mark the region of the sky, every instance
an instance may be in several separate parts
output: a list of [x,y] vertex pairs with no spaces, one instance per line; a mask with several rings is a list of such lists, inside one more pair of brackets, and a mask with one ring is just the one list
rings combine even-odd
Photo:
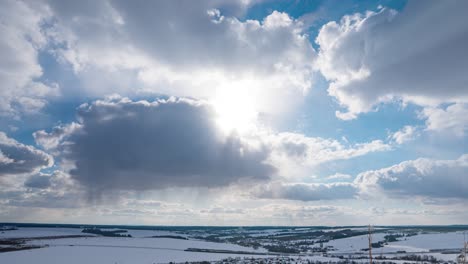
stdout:
[[34,222],[146,225],[340,225],[468,224],[468,44],[467,1],[326,1],[212,0],[190,1],[72,1],[40,0],[36,1],[0,0],[0,211],[0,222]]

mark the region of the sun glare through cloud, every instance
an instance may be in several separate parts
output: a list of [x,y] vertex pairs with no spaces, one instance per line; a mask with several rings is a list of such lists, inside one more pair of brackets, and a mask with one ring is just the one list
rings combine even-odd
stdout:
[[240,133],[244,133],[255,130],[257,127],[257,121],[258,111],[255,107],[256,100],[254,93],[249,93],[252,89],[255,83],[251,81],[242,81],[238,82],[235,82],[221,86],[216,92],[215,96],[211,101],[217,116],[216,119],[217,125],[226,133],[235,132]]

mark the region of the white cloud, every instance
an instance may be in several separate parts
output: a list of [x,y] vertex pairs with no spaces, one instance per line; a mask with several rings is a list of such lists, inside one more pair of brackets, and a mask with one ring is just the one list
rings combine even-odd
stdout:
[[333,161],[346,160],[376,152],[389,151],[393,148],[381,140],[374,140],[370,142],[360,143],[354,144],[344,143],[334,139],[328,139],[317,137],[309,137],[298,133],[284,132],[275,134],[263,135],[262,137],[265,142],[272,147],[272,151],[270,159],[272,163],[276,165],[279,169],[278,174],[292,178],[299,177],[303,177],[310,174],[309,169],[320,164]]
[[47,133],[46,131],[42,130],[37,131],[32,134],[37,144],[41,146],[47,150],[53,150],[58,147],[65,137],[73,133],[81,127],[78,123],[72,122],[72,123],[65,125],[54,127],[51,132]]
[[412,102],[419,105],[435,107],[442,103],[468,102],[467,84],[468,56],[466,49],[468,42],[467,33],[468,25],[465,21],[465,11],[468,4],[464,1],[410,1],[401,13],[388,9],[345,16],[338,22],[330,22],[322,27],[316,41],[320,46],[317,66],[325,77],[331,82],[328,90],[347,111],[343,112],[337,111],[337,117],[344,119],[353,119],[359,114],[375,110],[379,104],[394,101]]
[[2,58],[0,62],[0,115],[16,116],[20,113],[32,113],[40,109],[46,104],[46,100],[48,96],[53,96],[58,94],[58,88],[56,84],[52,83],[45,83],[38,80],[42,75],[43,71],[38,60],[38,54],[47,42],[47,38],[42,30],[41,25],[48,16],[48,10],[44,8],[32,8],[24,2],[7,0],[2,2],[2,6],[0,10],[0,35],[2,36],[0,40],[0,57]]
[[335,180],[339,179],[342,180],[351,179],[352,177],[351,175],[347,174],[340,173],[336,173],[332,175],[326,177],[326,179],[331,180]]
[[0,131],[0,176],[29,174],[30,173],[35,173],[44,168],[52,166],[54,162],[51,156],[31,146],[23,144],[13,139],[8,137],[5,133]]
[[468,178],[466,174],[468,167],[468,153],[454,160],[436,160],[421,158],[416,160],[406,161],[390,167],[377,170],[360,173],[355,180],[355,184],[359,185],[364,193],[385,193],[397,196],[419,196],[433,198],[457,198],[468,199]]
[[402,144],[409,141],[413,140],[415,137],[417,132],[415,127],[411,126],[407,125],[409,126],[405,126],[396,132],[391,135],[391,138],[398,144]]
[[67,1],[50,1],[51,9],[56,22],[48,31],[62,47],[55,51],[60,59],[71,64],[84,84],[84,89],[90,94],[101,96],[113,92],[130,96],[136,93],[158,93],[207,99],[235,91],[246,94],[255,99],[257,111],[285,111],[283,101],[289,99],[293,104],[312,86],[314,69],[313,64],[315,53],[301,22],[292,18],[288,14],[275,11],[262,20],[251,20],[241,21],[235,17],[245,8],[245,4],[212,1],[184,2],[184,7],[161,1],[130,3],[126,1],[102,1],[97,4],[74,4]]
[[426,119],[427,130],[442,133],[455,135],[461,137],[465,135],[468,130],[468,104],[464,103],[458,103],[447,106],[445,109],[441,107],[439,108],[429,108],[431,107],[424,108],[420,115],[422,118]]

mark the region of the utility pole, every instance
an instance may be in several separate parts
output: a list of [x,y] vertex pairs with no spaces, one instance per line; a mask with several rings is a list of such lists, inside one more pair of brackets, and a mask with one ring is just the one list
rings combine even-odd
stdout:
[[466,252],[467,254],[468,242],[466,242],[466,231],[463,232],[464,236],[463,248],[461,253],[457,259],[457,262],[461,264],[466,264],[467,259]]
[[374,226],[370,225],[368,227],[368,234],[369,250],[369,264],[372,264],[373,263],[372,256],[372,235],[373,227]]

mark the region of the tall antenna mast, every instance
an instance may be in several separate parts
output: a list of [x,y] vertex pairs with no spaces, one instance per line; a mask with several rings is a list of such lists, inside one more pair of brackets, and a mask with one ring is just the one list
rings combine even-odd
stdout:
[[468,244],[466,241],[466,231],[464,231],[464,245],[463,260],[463,264],[466,264],[466,257],[467,259],[466,255]]
[[368,234],[369,250],[369,263],[371,264],[373,263],[372,256],[372,235],[373,229],[374,229],[372,225],[369,225],[368,228]]

